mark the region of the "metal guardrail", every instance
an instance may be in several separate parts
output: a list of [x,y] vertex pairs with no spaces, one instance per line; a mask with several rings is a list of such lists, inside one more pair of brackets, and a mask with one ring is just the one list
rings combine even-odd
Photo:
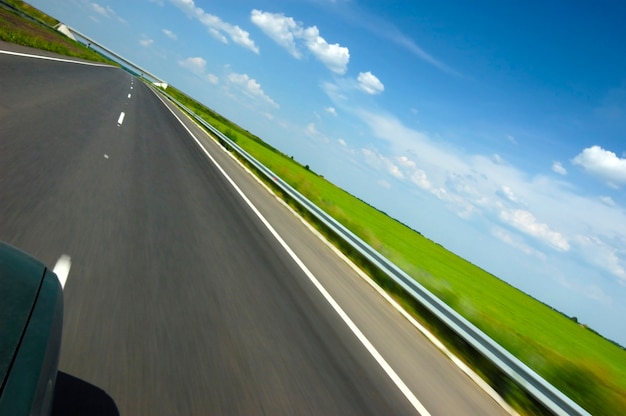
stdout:
[[248,162],[278,186],[293,199],[304,207],[321,222],[342,238],[368,260],[391,278],[426,308],[475,349],[487,358],[503,372],[534,397],[549,410],[557,415],[590,415],[588,412],[548,382],[479,329],[451,308],[361,239],[297,191],[226,136],[167,93],[160,91],[169,99],[191,115],[197,121],[236,151]]

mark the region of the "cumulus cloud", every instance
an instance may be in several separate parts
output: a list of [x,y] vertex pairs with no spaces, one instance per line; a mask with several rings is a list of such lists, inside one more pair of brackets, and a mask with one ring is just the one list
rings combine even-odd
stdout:
[[235,43],[258,54],[259,49],[250,37],[249,33],[237,25],[233,25],[225,22],[219,17],[206,12],[205,10],[195,5],[194,0],[171,0],[169,1],[184,12],[189,17],[197,20],[206,27],[210,34],[223,43],[228,44],[228,38]]
[[359,88],[365,92],[372,95],[379,94],[384,91],[384,86],[380,80],[374,75],[369,71],[364,73],[360,72],[357,78],[359,84]]
[[580,166],[588,173],[604,182],[609,186],[614,188],[618,188],[626,184],[626,159],[618,157],[615,153],[604,149],[599,146],[595,145],[585,149],[571,161],[574,164]]
[[547,224],[537,222],[537,220],[533,214],[527,210],[517,209],[510,210],[502,210],[499,217],[505,222],[511,225],[521,231],[550,245],[554,248],[560,251],[567,251],[570,249],[570,245],[566,238],[558,232],[551,230]]
[[265,93],[259,83],[248,75],[232,72],[227,75],[227,81],[232,85],[236,87],[246,95],[251,98],[259,100],[276,108],[279,108],[278,104]]
[[331,107],[327,107],[326,109],[325,107],[325,111],[334,116],[337,116],[337,112],[336,112],[335,108]]
[[288,17],[281,13],[270,13],[254,9],[251,13],[251,21],[256,25],[268,36],[285,49],[295,58],[300,59],[302,56],[301,48],[304,47],[329,69],[334,72],[340,74],[345,74],[350,57],[349,49],[338,44],[329,44],[320,34],[317,26],[304,27],[302,23],[295,21],[292,17]]
[[177,36],[175,33],[168,29],[162,29],[162,32],[169,38],[173,40],[177,40]]
[[302,31],[302,25],[296,22],[293,18],[284,16],[283,14],[279,14],[264,12],[254,9],[251,13],[251,21],[261,29],[264,33],[289,52],[295,58],[301,58],[301,54],[296,45],[296,39]]
[[188,70],[197,75],[203,75],[206,69],[206,60],[200,57],[190,57],[185,59],[178,62],[179,66],[180,66]]
[[556,161],[554,161],[552,165],[552,171],[553,171],[558,174],[563,176],[567,175],[567,171],[560,162]]

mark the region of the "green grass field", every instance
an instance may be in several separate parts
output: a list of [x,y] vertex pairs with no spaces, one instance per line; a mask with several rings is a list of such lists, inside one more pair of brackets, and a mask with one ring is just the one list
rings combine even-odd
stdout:
[[593,414],[623,414],[626,410],[626,350],[607,340],[585,327],[509,285],[337,187],[266,144],[256,137],[173,89],[167,91],[187,105],[312,201],[354,232],[512,353]]
[[[618,346],[514,288],[340,189],[254,136],[176,90],[170,87],[167,91],[236,142],[258,160],[354,232],[506,348],[593,414],[602,415],[615,415],[626,414],[626,350]],[[67,39],[52,31],[47,31],[0,8],[0,39],[53,51],[61,54],[102,61],[101,55],[76,55],[91,51],[77,43],[66,43]],[[481,367],[480,360],[468,353],[453,340],[445,339],[449,334],[425,315],[398,291],[389,286],[397,300],[411,310],[436,332],[444,336],[444,341],[462,357],[478,366],[477,371],[487,375],[488,380],[523,413],[533,413],[525,406],[529,403],[512,389],[508,394],[501,378],[489,377],[490,372]],[[38,14],[37,19],[54,23],[54,19]],[[11,1],[17,4],[25,4],[18,0]]]

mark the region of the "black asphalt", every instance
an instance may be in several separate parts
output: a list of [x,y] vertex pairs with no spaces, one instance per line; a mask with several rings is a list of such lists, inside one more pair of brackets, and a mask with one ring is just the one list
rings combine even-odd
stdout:
[[[65,321],[61,366],[63,371],[104,389],[115,401],[122,414],[411,414],[409,404],[284,252],[196,146],[178,122],[147,87],[119,69],[101,68],[0,55],[0,238],[27,251],[52,265],[63,252],[72,256],[72,268],[65,291]],[[121,111],[126,113],[122,126],[116,125]]]

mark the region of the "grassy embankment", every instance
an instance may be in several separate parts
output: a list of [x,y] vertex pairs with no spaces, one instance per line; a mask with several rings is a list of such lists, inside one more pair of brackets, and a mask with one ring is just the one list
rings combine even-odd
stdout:
[[[117,64],[80,43],[70,39],[53,29],[23,18],[13,11],[0,7],[0,40],[56,53],[63,55],[116,65]],[[59,22],[20,0],[3,0],[9,4],[48,26],[53,27]]]
[[[221,131],[308,198],[358,235],[532,368],[593,414],[622,414],[626,408],[626,350],[511,286],[335,186],[265,143],[260,139],[170,87],[168,92]],[[523,413],[541,412],[519,389],[440,324],[377,271],[357,258],[357,262],[364,266],[377,281],[391,291],[397,299],[446,340],[447,344],[486,377],[491,384]]]
[[[234,140],[260,161],[411,275],[430,290],[593,414],[623,414],[626,407],[626,351],[584,327],[512,287],[333,185],[249,133],[172,88],[167,91]],[[480,372],[503,396],[524,413],[540,412],[520,390],[408,297],[382,274],[331,235],[331,239],[349,254],[402,304],[441,337],[448,346]],[[102,61],[102,56],[52,31],[22,19],[0,7],[0,39],[67,55]],[[50,25],[57,22],[34,9],[28,12]],[[28,6],[18,0],[11,0],[24,10]]]

